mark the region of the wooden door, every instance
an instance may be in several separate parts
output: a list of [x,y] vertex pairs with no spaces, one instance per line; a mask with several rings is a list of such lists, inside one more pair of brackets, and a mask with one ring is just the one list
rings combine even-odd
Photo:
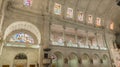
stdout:
[[30,65],[30,67],[35,67],[35,65]]
[[24,67],[24,65],[20,64],[22,65],[16,65],[16,67]]
[[1,67],[9,67],[9,65],[4,65]]

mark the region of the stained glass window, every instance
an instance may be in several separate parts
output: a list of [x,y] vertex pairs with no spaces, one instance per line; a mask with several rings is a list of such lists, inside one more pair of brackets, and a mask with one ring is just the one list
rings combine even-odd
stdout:
[[34,42],[33,38],[29,35],[25,33],[16,33],[18,34],[14,34],[12,37],[11,39],[10,37],[10,42],[14,42],[25,43],[34,44]]
[[32,6],[32,0],[24,0],[24,5],[27,6]]
[[61,13],[61,4],[55,3],[54,8],[54,13],[58,15],[62,14]]
[[88,23],[92,24],[93,23],[93,19],[92,15],[89,15],[88,18]]
[[110,29],[113,30],[114,29],[114,25],[113,21],[110,25]]
[[72,8],[68,8],[67,11],[67,17],[69,18],[73,18],[73,9]]
[[97,16],[96,20],[96,24],[97,26],[101,26],[101,18],[98,18]]
[[83,21],[84,14],[81,12],[79,12],[78,15],[78,19],[79,21]]

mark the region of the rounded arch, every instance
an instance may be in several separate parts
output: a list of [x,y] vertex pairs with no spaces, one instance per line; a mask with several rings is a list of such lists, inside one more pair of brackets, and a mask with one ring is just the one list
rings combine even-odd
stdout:
[[68,57],[69,61],[68,60],[69,67],[78,67],[79,62],[78,61],[78,57],[75,53],[71,53]]
[[90,59],[88,54],[84,53],[86,54],[83,54],[81,58],[82,64],[84,67],[89,67],[90,63]]
[[105,61],[106,60],[107,61],[108,60],[108,56],[107,55],[103,55],[102,59]]
[[41,35],[39,29],[34,25],[29,22],[23,21],[17,21],[13,23],[8,26],[5,31],[4,35],[3,40],[5,40],[9,34],[13,31],[22,29],[27,30],[34,34],[37,38],[38,42],[39,45],[41,41]]
[[78,59],[78,57],[76,53],[73,52],[69,54],[68,58],[71,59]]
[[54,52],[54,54],[52,58],[52,67],[63,67],[64,62],[63,59],[63,54],[62,53],[57,51],[58,52]]
[[107,55],[103,55],[102,61],[103,59],[103,64],[106,64],[108,61],[108,56]]
[[16,55],[14,59],[16,60],[19,59],[27,59],[27,55],[23,53],[20,53]]
[[13,67],[19,67],[17,66],[23,67],[27,67],[27,55],[24,53],[21,53],[17,54],[14,58],[14,60]]
[[38,41],[36,36],[32,33],[29,31],[21,29],[22,30],[17,30],[13,31],[9,34],[5,40],[5,41],[9,43],[10,42],[11,43],[16,42],[17,43],[21,43],[26,44],[24,43],[31,44],[38,45]]
[[93,62],[92,60],[94,66],[97,67],[100,65],[100,60],[99,55],[95,54],[94,54],[92,58]]
[[53,53],[58,57],[56,58],[63,58],[63,54],[61,52],[58,51],[56,52]]
[[109,67],[109,60],[107,55],[103,55],[102,60],[103,67]]

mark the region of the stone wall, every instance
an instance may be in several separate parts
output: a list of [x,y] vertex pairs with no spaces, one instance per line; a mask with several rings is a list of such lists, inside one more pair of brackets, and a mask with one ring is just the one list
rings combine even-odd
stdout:
[[14,63],[14,59],[17,54],[22,53],[26,54],[27,58],[27,65],[30,66],[28,65],[33,64],[37,65],[39,58],[39,54],[38,56],[39,52],[38,49],[28,48],[21,48],[17,47],[19,48],[15,47],[4,47],[2,54],[0,57],[0,67],[2,67],[2,65],[10,65],[10,67],[14,67],[12,66],[16,63]]

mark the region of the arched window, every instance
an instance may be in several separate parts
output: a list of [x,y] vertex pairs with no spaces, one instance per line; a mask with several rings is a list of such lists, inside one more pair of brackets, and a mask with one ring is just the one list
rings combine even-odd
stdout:
[[83,12],[79,12],[78,15],[78,19],[79,21],[83,21],[84,20],[84,16]]
[[73,18],[73,9],[71,8],[67,8],[67,18]]
[[32,6],[32,0],[24,0],[24,5],[27,6]]
[[114,29],[114,25],[113,21],[110,25],[110,29],[113,30]]
[[62,14],[61,13],[61,4],[55,3],[54,8],[54,13],[58,15]]
[[97,17],[96,20],[96,26],[101,26],[101,18]]
[[93,16],[92,15],[88,15],[88,20],[87,20],[89,24],[92,24],[93,22]]
[[34,44],[34,39],[29,35],[25,33],[18,33],[14,34],[10,39],[10,42],[17,42],[21,43]]

